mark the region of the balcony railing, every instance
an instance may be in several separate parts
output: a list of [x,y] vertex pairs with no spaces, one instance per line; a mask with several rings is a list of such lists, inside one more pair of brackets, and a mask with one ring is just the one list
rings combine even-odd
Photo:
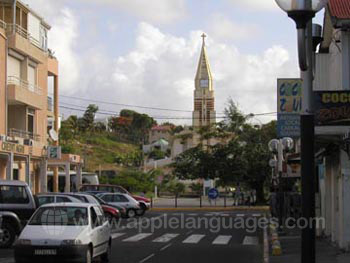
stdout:
[[36,141],[40,141],[40,135],[25,131],[12,128],[9,131],[8,136],[13,137],[18,137],[24,139],[30,139]]
[[37,39],[33,38],[27,30],[20,26],[16,24],[17,25],[11,24],[5,24],[6,29],[7,33],[15,32],[21,36],[26,39],[34,45],[39,48],[45,51],[46,53],[47,49],[48,48],[43,47],[43,45]]
[[4,21],[0,20],[0,28],[4,28],[2,29],[6,30],[6,23]]
[[17,85],[24,89],[26,89],[39,95],[43,94],[42,93],[42,89],[39,86],[30,84],[29,82],[19,78],[15,76],[8,76],[8,84],[11,85]]

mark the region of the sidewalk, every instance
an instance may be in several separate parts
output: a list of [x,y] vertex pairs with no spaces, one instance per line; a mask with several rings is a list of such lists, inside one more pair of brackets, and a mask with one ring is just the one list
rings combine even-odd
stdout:
[[[295,231],[287,233],[285,236],[278,236],[281,243],[282,251],[282,256],[271,256],[270,252],[270,263],[282,263],[286,262],[291,263],[301,263],[301,240],[300,231]],[[316,263],[350,263],[350,254],[345,254],[341,252],[333,246],[327,239],[323,238],[318,238],[316,242]]]

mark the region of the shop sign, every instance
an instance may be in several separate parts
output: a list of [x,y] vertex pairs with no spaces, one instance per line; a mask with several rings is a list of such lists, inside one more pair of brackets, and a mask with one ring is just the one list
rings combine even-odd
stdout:
[[350,122],[350,91],[315,91],[315,124],[319,126],[349,126]]
[[25,147],[23,145],[11,143],[6,142],[2,142],[1,150],[2,149],[4,151],[15,153],[22,154],[26,153],[25,152]]

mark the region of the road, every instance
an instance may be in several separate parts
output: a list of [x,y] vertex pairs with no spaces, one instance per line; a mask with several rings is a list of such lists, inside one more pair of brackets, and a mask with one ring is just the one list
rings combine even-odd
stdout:
[[[240,222],[261,218],[262,214],[250,212],[235,212],[231,211],[215,212],[208,212],[201,211],[197,212],[150,212],[144,217],[132,222],[128,220],[122,220],[120,225],[115,226],[113,231],[112,256],[111,262],[126,263],[140,263],[161,262],[174,263],[211,262],[226,262],[234,260],[237,263],[253,263],[257,262],[261,263],[263,258],[263,245],[262,230],[256,230],[240,225],[231,225]],[[0,250],[0,263],[13,263],[12,250]]]

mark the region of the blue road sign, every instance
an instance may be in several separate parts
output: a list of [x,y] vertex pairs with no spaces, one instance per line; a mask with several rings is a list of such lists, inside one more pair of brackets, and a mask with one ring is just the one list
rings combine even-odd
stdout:
[[211,199],[215,199],[219,197],[219,193],[217,189],[215,188],[211,188],[208,192],[208,197]]

